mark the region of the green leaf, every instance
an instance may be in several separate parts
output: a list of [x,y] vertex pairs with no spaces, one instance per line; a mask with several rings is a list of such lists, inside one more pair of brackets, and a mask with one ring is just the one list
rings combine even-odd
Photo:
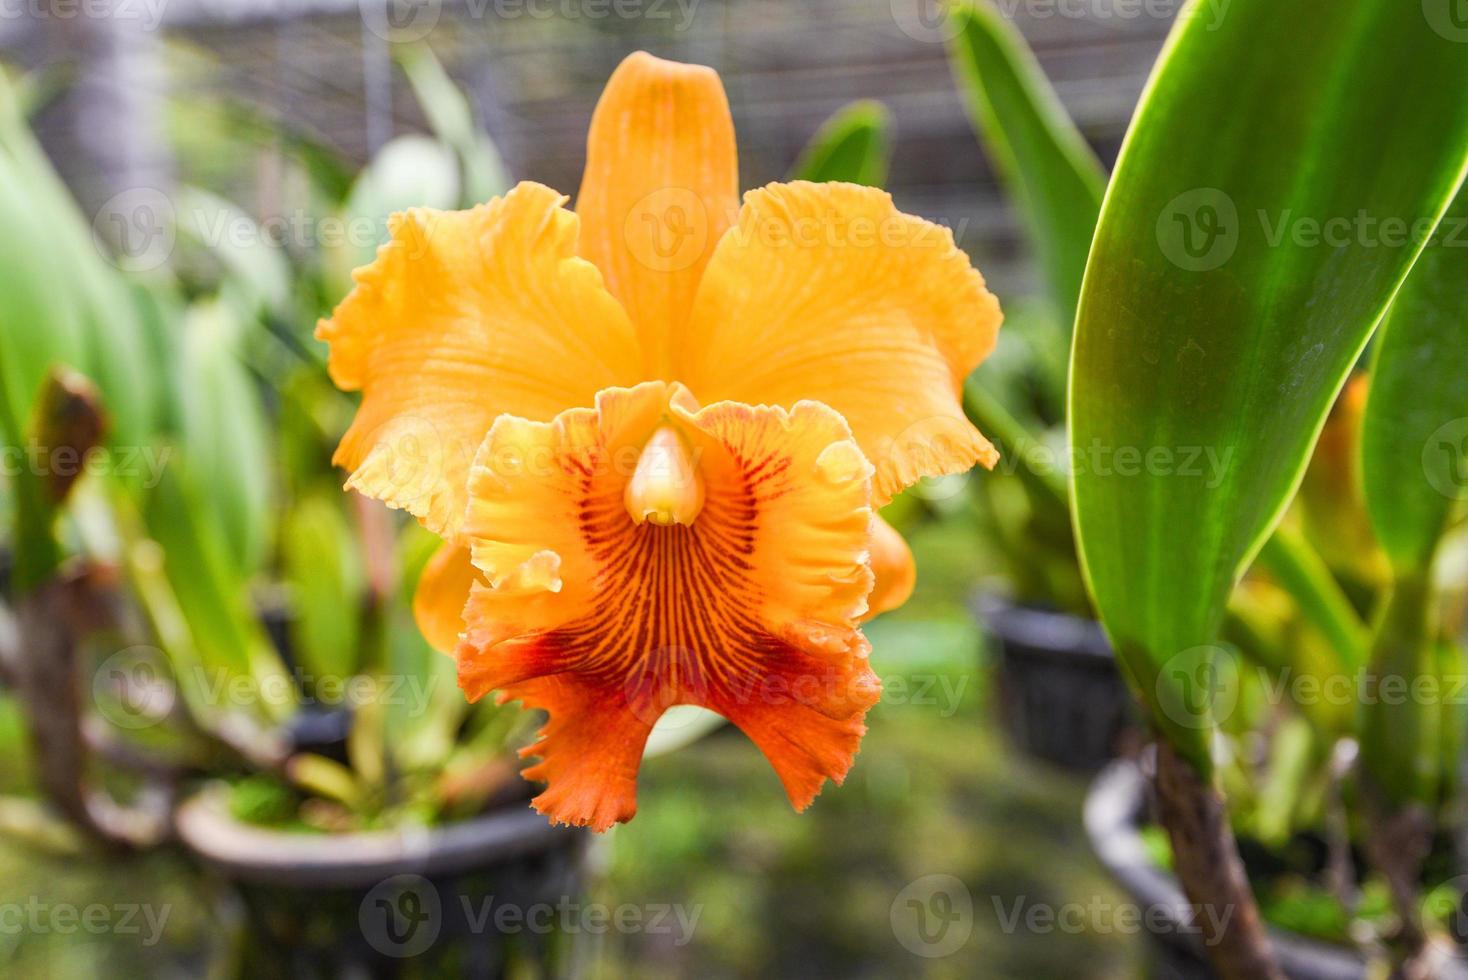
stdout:
[[1405,230],[1435,225],[1463,174],[1468,144],[1468,47],[1436,33],[1416,7],[1396,0],[1361,0],[1323,17],[1317,5],[1235,0],[1221,20],[1186,16],[1175,29],[1133,121],[1102,211],[1081,297],[1073,355],[1070,415],[1077,528],[1093,597],[1120,659],[1151,707],[1156,725],[1206,774],[1208,723],[1175,710],[1215,674],[1210,655],[1231,589],[1275,524],[1294,491],[1331,403],[1423,244]]
[[[1367,510],[1374,531],[1393,568],[1393,585],[1373,638],[1368,677],[1380,685],[1385,679],[1408,686],[1423,678],[1440,679],[1436,615],[1430,572],[1441,540],[1468,493],[1468,286],[1468,263],[1460,249],[1468,244],[1468,189],[1462,189],[1391,305],[1376,346],[1362,429],[1362,474]],[[1363,765],[1374,784],[1392,803],[1433,799],[1441,775],[1438,759],[1443,733],[1457,726],[1442,698],[1389,697],[1384,693],[1363,703],[1361,743]]]
[[1073,321],[1085,266],[1106,183],[1105,171],[1065,110],[1022,35],[986,0],[978,0],[957,7],[954,15],[960,28],[949,43],[950,60],[972,122],[995,168],[1019,208],[1053,300],[1068,332]]
[[1432,591],[1424,574],[1409,572],[1396,577],[1374,632],[1369,662],[1364,678],[1359,740],[1363,773],[1371,789],[1395,807],[1415,800],[1430,804],[1435,798],[1442,773],[1438,753],[1444,738],[1443,726],[1451,698],[1423,696],[1424,681],[1440,692],[1451,690],[1450,682],[1438,674],[1440,663],[1435,642],[1436,625]]
[[83,356],[82,332],[72,294],[58,255],[52,249],[44,216],[34,208],[32,198],[14,164],[0,152],[0,257],[0,395],[0,429],[7,444],[21,446],[35,400],[50,368],[61,363],[80,369]]
[[313,678],[341,681],[354,675],[361,659],[361,620],[364,598],[362,561],[353,528],[341,510],[345,497],[337,491],[329,497],[320,494],[307,498],[290,511],[281,528],[284,575],[292,594],[292,633],[294,654],[302,670]]
[[271,462],[266,422],[256,385],[234,353],[235,326],[223,304],[199,304],[190,310],[184,325],[177,379],[181,435],[181,461],[198,500],[199,512],[194,518],[217,526],[236,574],[245,579],[259,567],[271,537]]
[[1362,473],[1368,513],[1377,537],[1395,567],[1411,569],[1427,566],[1452,518],[1468,498],[1468,188],[1464,186],[1392,304],[1376,344],[1362,430]]
[[451,79],[428,47],[420,45],[400,48],[398,60],[435,134],[457,153],[462,170],[462,197],[465,204],[477,204],[504,193],[510,185],[510,179],[502,158],[491,139],[478,129],[468,100]]
[[845,106],[824,122],[802,151],[791,173],[791,179],[821,182],[841,181],[876,187],[882,187],[886,181],[891,155],[891,115],[883,104],[864,99]]
[[158,373],[148,356],[143,327],[128,297],[126,281],[104,253],[86,219],[24,120],[20,105],[0,75],[0,155],[8,155],[33,209],[45,221],[45,248],[51,251],[54,263],[48,274],[74,309],[80,342],[74,367],[92,377],[101,389],[110,423],[109,442],[126,450],[144,444],[152,435],[158,412]]
[[213,255],[225,277],[245,301],[244,314],[251,316],[264,312],[287,318],[292,289],[290,264],[284,251],[269,239],[264,229],[240,207],[230,201],[199,188],[180,187],[175,195],[180,235]]
[[209,510],[176,465],[163,468],[160,482],[150,495],[143,515],[148,534],[162,549],[163,570],[188,627],[206,684],[217,686],[223,679],[251,675],[251,661],[270,645],[250,606],[246,583],[237,575],[220,528],[207,520]]
[[470,707],[458,687],[454,658],[432,648],[420,633],[412,614],[412,604],[422,570],[443,541],[415,522],[406,525],[398,540],[396,562],[400,572],[399,593],[388,612],[388,670],[397,686],[385,719],[389,750],[396,765],[406,771],[431,769],[441,765],[455,749],[457,732]]
[[290,759],[286,768],[288,778],[297,786],[307,792],[326,799],[335,801],[353,810],[359,810],[366,805],[368,790],[357,777],[353,770],[330,758],[308,753],[300,753]]

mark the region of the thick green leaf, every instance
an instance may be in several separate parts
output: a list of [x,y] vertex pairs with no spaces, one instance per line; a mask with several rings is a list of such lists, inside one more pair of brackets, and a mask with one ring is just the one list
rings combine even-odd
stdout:
[[[46,231],[44,247],[54,253],[50,276],[60,278],[60,290],[75,308],[77,326],[83,341],[75,367],[93,377],[103,394],[109,420],[109,442],[125,451],[144,444],[152,435],[158,412],[158,373],[148,356],[143,328],[128,298],[126,281],[106,256],[74,199],[26,124],[20,105],[0,76],[0,155],[7,155],[36,214],[44,220]],[[137,218],[130,210],[139,203],[121,195],[108,203],[99,220]]]
[[[1420,677],[1438,679],[1439,659],[1431,570],[1439,542],[1468,493],[1468,253],[1468,190],[1461,190],[1432,240],[1423,252],[1392,304],[1377,340],[1362,430],[1362,476],[1368,513],[1376,536],[1393,565],[1393,589],[1376,627],[1367,677],[1378,685],[1391,678],[1406,689]],[[1452,708],[1434,697],[1369,697],[1363,705],[1361,741],[1363,764],[1377,788],[1394,803],[1433,799],[1441,772],[1438,757],[1443,731],[1453,728]]]
[[0,429],[7,444],[20,446],[41,384],[52,365],[63,364],[79,368],[84,355],[81,326],[68,280],[48,237],[45,218],[33,206],[30,194],[12,162],[0,152],[0,298]]
[[1377,339],[1362,432],[1362,473],[1368,512],[1378,540],[1397,568],[1422,568],[1429,562],[1455,510],[1468,500],[1468,189],[1464,187],[1394,301]]
[[864,100],[848,104],[824,122],[801,153],[792,171],[792,179],[820,182],[840,181],[878,187],[885,183],[891,158],[891,113],[879,102]]
[[1277,520],[1295,488],[1331,402],[1422,246],[1408,229],[1433,227],[1463,174],[1468,147],[1468,47],[1435,32],[1416,6],[1395,0],[1360,0],[1349,5],[1234,0],[1222,20],[1184,16],[1170,40],[1128,134],[1101,216],[1081,298],[1073,356],[1070,411],[1077,527],[1093,596],[1116,649],[1163,732],[1206,772],[1208,715],[1189,716],[1217,674],[1210,654],[1231,588]]
[[1058,100],[1053,89],[1021,34],[986,0],[976,0],[955,8],[960,28],[950,42],[950,59],[972,120],[992,162],[1020,210],[1058,312],[1068,331],[1073,320],[1086,262],[1106,183],[1105,171]]

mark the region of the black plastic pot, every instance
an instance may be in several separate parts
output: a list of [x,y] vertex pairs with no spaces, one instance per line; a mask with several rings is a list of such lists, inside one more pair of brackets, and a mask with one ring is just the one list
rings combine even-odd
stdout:
[[178,838],[197,860],[227,881],[243,905],[244,927],[239,957],[244,975],[275,978],[444,976],[498,978],[530,970],[536,976],[564,975],[572,938],[562,926],[578,910],[588,833],[554,827],[522,801],[498,808],[481,817],[437,828],[327,835],[272,830],[238,823],[229,814],[223,793],[211,789],[190,799],[177,811]]
[[[1212,980],[1215,975],[1208,965],[1201,937],[1187,926],[1192,909],[1174,875],[1152,863],[1140,832],[1150,821],[1149,794],[1146,778],[1137,763],[1120,759],[1103,770],[1094,782],[1086,800],[1084,817],[1087,834],[1097,856],[1144,914],[1139,918],[1148,928],[1156,956],[1156,976],[1165,980]],[[1281,968],[1291,980],[1361,980],[1383,974],[1379,963],[1371,973],[1367,960],[1358,952],[1271,929],[1270,934]],[[1468,963],[1454,959],[1440,966],[1437,975],[1441,980],[1468,980]]]
[[1129,753],[1140,742],[1133,703],[1102,630],[1096,622],[1057,612],[1018,605],[995,593],[981,593],[973,603],[979,619],[997,641],[996,700],[1001,724],[1012,741],[1024,752],[1066,769],[1091,773],[1118,757]]

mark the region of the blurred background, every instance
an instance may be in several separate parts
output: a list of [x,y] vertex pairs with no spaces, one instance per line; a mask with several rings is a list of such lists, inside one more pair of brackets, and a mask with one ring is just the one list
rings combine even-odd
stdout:
[[[33,409],[15,395],[19,347],[69,351],[99,389],[58,386],[107,418],[110,468],[78,482],[57,522],[55,575],[86,582],[106,624],[75,643],[79,706],[18,661],[37,652],[25,621],[23,457],[7,456],[4,637],[13,651],[0,681],[0,972],[9,977],[231,975],[248,967],[261,920],[308,913],[252,894],[199,843],[149,831],[148,773],[164,770],[173,800],[222,783],[234,822],[319,835],[448,822],[516,792],[503,746],[525,736],[512,715],[461,706],[449,663],[422,645],[405,610],[430,536],[342,493],[328,457],[353,408],[324,378],[324,348],[310,334],[381,237],[387,211],[410,205],[465,206],[526,177],[575,194],[592,107],[611,69],[634,49],[718,68],[730,95],[745,189],[821,164],[820,134],[865,133],[900,209],[950,226],[1005,305],[1010,325],[985,382],[1037,428],[1055,428],[1065,345],[1016,212],[976,134],[949,57],[957,22],[928,0],[477,0],[409,3],[331,0],[0,0],[0,68],[6,90],[0,286],[15,429]],[[1034,513],[1014,469],[918,486],[886,513],[910,538],[920,571],[914,600],[868,628],[886,690],[848,784],[794,816],[765,760],[740,733],[723,728],[645,763],[637,819],[589,845],[582,900],[637,917],[627,928],[579,929],[551,961],[511,965],[510,976],[573,971],[591,977],[1129,977],[1142,969],[1142,940],[1101,915],[1043,928],[1014,926],[1026,910],[1121,901],[1090,854],[1079,817],[1091,758],[1046,761],[1023,751],[1027,689],[996,671],[1004,595],[1084,615],[1064,521],[1050,549],[1014,547]],[[1025,37],[1087,143],[1109,164],[1176,7],[1016,2],[1001,11]],[[216,679],[285,677],[284,697],[221,706]],[[403,711],[379,694],[406,677],[430,693]],[[368,679],[367,696],[328,696],[325,679]],[[133,822],[110,823],[90,794],[100,785]],[[69,799],[85,832],[49,819]],[[367,975],[344,959],[315,975]],[[1107,714],[1099,740],[1123,726]]]

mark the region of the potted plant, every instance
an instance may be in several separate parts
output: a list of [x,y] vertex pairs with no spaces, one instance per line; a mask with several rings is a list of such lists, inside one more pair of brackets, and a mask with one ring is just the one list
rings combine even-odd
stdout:
[[[413,621],[410,597],[436,539],[340,491],[328,457],[351,406],[325,379],[321,358],[284,326],[311,317],[329,286],[331,256],[299,253],[294,272],[263,231],[221,238],[200,227],[214,220],[247,221],[231,204],[185,187],[165,201],[178,217],[177,245],[155,266],[143,243],[120,241],[116,265],[106,262],[5,89],[0,88],[0,198],[12,247],[0,335],[5,366],[0,431],[7,447],[42,447],[12,483],[14,574],[6,588],[18,635],[3,637],[0,680],[16,691],[30,735],[40,808],[32,838],[105,852],[179,845],[222,885],[223,908],[242,907],[235,968],[246,974],[323,975],[349,964],[367,975],[397,974],[406,954],[449,968],[501,973],[566,956],[560,928],[504,927],[480,914],[489,895],[522,909],[573,902],[580,893],[586,834],[550,825],[530,808],[514,750],[525,741],[518,711],[463,702],[450,659],[432,649]],[[393,143],[340,203],[347,226],[379,227],[394,194],[426,177],[422,144],[406,155]],[[442,915],[414,932],[414,901],[438,901]],[[444,80],[419,59],[411,70],[422,87]],[[432,150],[456,176],[461,158],[435,143]],[[55,278],[63,268],[86,288],[71,290]],[[464,153],[493,154],[482,140],[470,140]]]
[[[1391,909],[1388,926],[1352,934],[1404,975],[1427,975],[1442,965],[1442,944],[1420,908],[1424,890],[1453,882],[1436,863],[1457,767],[1460,707],[1442,693],[1463,673],[1458,633],[1440,614],[1462,600],[1444,598],[1433,572],[1460,503],[1462,384],[1463,265],[1445,236],[1462,221],[1463,202],[1453,203],[1468,154],[1468,110],[1427,94],[1468,81],[1468,53],[1416,10],[1368,2],[1352,21],[1325,22],[1266,3],[1236,2],[1217,24],[1184,15],[1174,30],[1128,133],[1098,222],[1078,307],[1068,408],[1071,444],[1112,453],[1110,465],[1077,466],[1072,480],[1077,536],[1093,601],[1157,741],[1150,781],[1175,881],[1198,914],[1196,923],[1211,968],[1223,977],[1323,976],[1267,934],[1256,897],[1267,888],[1253,845],[1242,849],[1234,826],[1249,827],[1246,808],[1228,808],[1250,790],[1235,774],[1268,758],[1295,759],[1291,786],[1315,769],[1332,776],[1344,803],[1323,808],[1345,824],[1308,830],[1338,838]],[[1387,580],[1375,591],[1346,584],[1284,517],[1333,402],[1372,335],[1375,344],[1358,450],[1369,529],[1386,556]],[[1280,645],[1258,609],[1240,625],[1225,622],[1239,580],[1257,556],[1296,602],[1278,635],[1305,621],[1323,642]],[[1230,463],[1219,480],[1177,468],[1177,452],[1209,446]],[[1357,760],[1341,774],[1336,746]],[[1321,692],[1340,682],[1347,702]]]

